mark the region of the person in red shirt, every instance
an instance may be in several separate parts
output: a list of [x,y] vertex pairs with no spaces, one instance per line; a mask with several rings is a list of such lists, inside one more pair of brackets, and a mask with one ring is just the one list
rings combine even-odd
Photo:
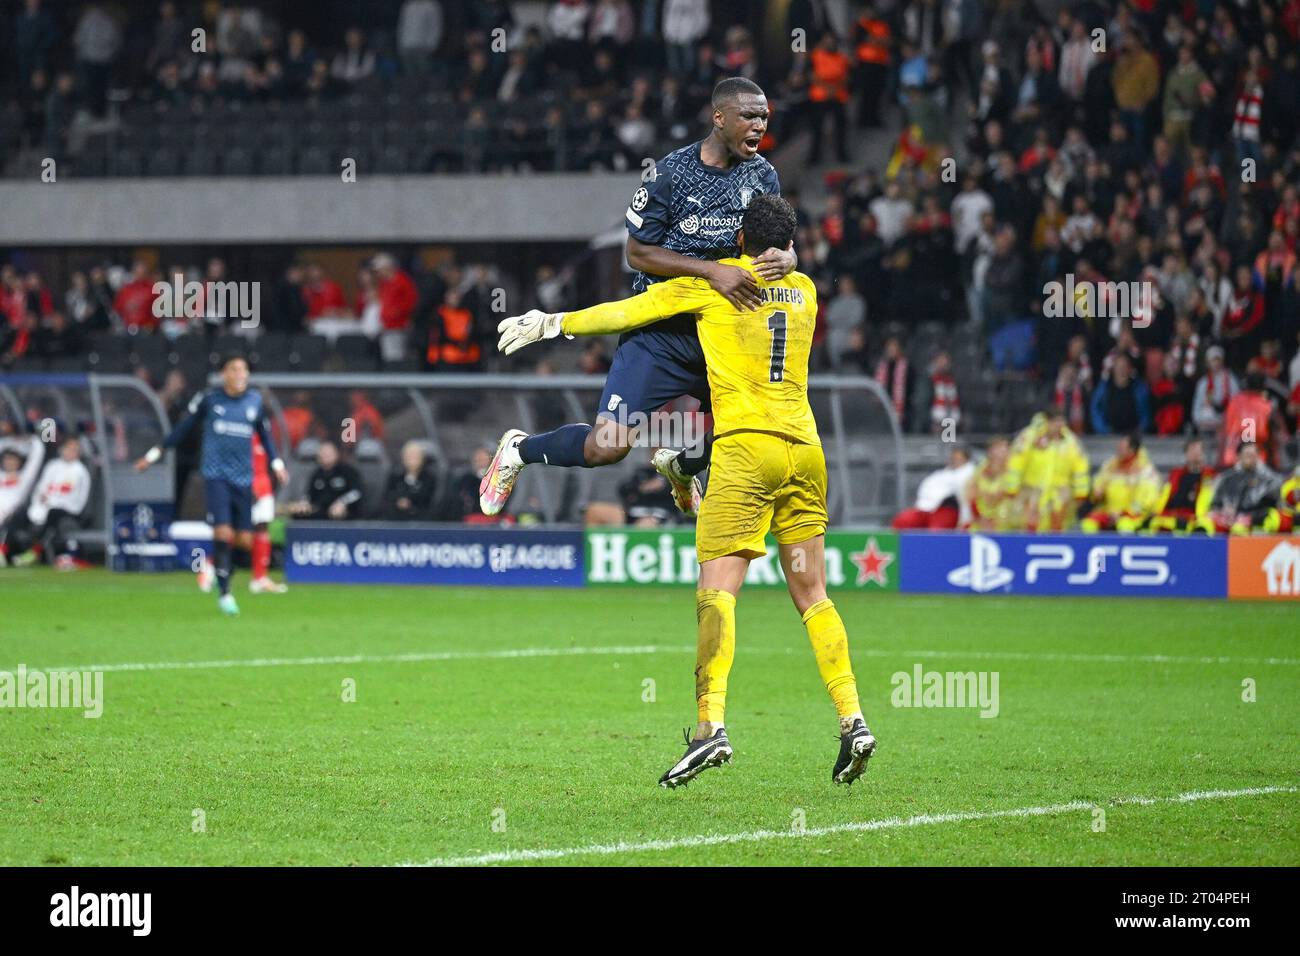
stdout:
[[1191,151],[1192,158],[1191,167],[1184,176],[1184,200],[1185,202],[1199,185],[1206,184],[1210,186],[1221,201],[1226,199],[1227,193],[1224,179],[1218,167],[1210,162],[1204,148],[1198,147]]
[[306,318],[309,322],[322,317],[330,317],[344,314],[347,308],[344,293],[341,286],[326,274],[319,264],[310,264],[307,268],[307,281],[303,286],[303,298],[307,308]]
[[1273,439],[1278,429],[1273,426],[1282,424],[1269,396],[1264,378],[1259,372],[1251,372],[1246,377],[1245,387],[1231,398],[1225,410],[1223,430],[1223,445],[1220,460],[1224,468],[1230,468],[1236,464],[1238,448],[1244,443],[1253,443],[1259,448],[1261,457],[1266,463],[1275,464],[1275,452]]
[[1198,502],[1207,493],[1214,476],[1214,470],[1206,465],[1204,458],[1204,441],[1198,437],[1190,437],[1184,444],[1184,465],[1173,469],[1158,498],[1154,514],[1147,524],[1147,529],[1158,532],[1173,532],[1185,530],[1191,527],[1195,521]]
[[138,260],[133,265],[132,278],[119,289],[114,301],[113,308],[120,318],[124,327],[129,331],[155,331],[160,321],[153,311],[155,279],[146,261]]
[[350,392],[350,416],[354,422],[356,438],[367,437],[382,441],[385,437],[386,431],[383,417],[364,390],[358,389]]
[[1272,220],[1272,226],[1274,230],[1283,230],[1287,221],[1294,218],[1300,217],[1300,190],[1294,185],[1287,185],[1283,191],[1282,198]]
[[1018,164],[1018,170],[1024,174],[1031,174],[1041,168],[1045,168],[1056,156],[1056,151],[1052,146],[1046,129],[1039,128],[1035,134],[1034,142],[1021,154]]
[[1184,429],[1187,416],[1187,408],[1178,384],[1179,362],[1178,356],[1172,351],[1165,354],[1161,366],[1161,374],[1150,383],[1150,387],[1154,411],[1154,422],[1157,434],[1163,436],[1180,434]]
[[256,434],[252,436],[253,493],[252,522],[254,526],[251,554],[252,567],[249,588],[252,593],[285,593],[287,585],[272,580],[268,573],[271,557],[271,542],[269,536],[269,525],[275,516],[274,486],[266,452]]
[[42,281],[40,274],[35,271],[29,271],[25,278],[24,289],[27,299],[27,311],[35,314],[43,319],[49,316],[53,311],[53,300],[51,294]]
[[374,266],[378,285],[379,315],[381,327],[380,342],[381,354],[385,362],[399,361],[404,357],[407,332],[412,322],[419,298],[415,284],[409,275],[398,267],[395,258],[386,254],[375,257]]
[[[282,408],[284,422],[288,432],[287,443],[290,449],[296,449],[302,440],[309,436],[318,437],[322,432],[310,404],[310,394],[304,389],[295,393],[292,402]],[[275,436],[278,443],[282,436]]]
[[398,267],[395,260],[390,255],[380,255],[375,258],[375,269],[379,282],[379,296],[381,308],[381,323],[385,331],[404,331],[409,328],[418,298],[416,287],[409,275]]
[[1259,372],[1264,379],[1280,381],[1282,379],[1283,367],[1280,355],[1280,342],[1276,339],[1268,339],[1261,343],[1260,352],[1250,360],[1246,369],[1247,373],[1254,372]]
[[6,265],[0,273],[0,310],[10,326],[16,329],[24,327],[27,311],[27,297],[22,281],[17,272],[12,266]]
[[1221,335],[1229,366],[1241,368],[1253,354],[1258,331],[1264,319],[1264,297],[1255,287],[1250,267],[1244,264],[1237,267],[1234,286],[1223,317]]

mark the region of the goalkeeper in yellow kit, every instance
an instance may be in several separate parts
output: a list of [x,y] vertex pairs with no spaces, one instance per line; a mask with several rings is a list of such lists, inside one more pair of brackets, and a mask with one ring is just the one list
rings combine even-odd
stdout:
[[[808,361],[816,319],[816,290],[808,276],[794,272],[770,283],[755,276],[764,304],[756,311],[740,311],[701,279],[682,277],[658,283],[638,296],[570,313],[546,314],[536,310],[501,322],[499,348],[508,354],[530,343],[561,335],[597,335],[628,331],[677,314],[696,314],[712,399],[715,437],[708,494],[703,499],[697,525],[697,555],[701,566],[697,592],[696,730],[683,757],[660,778],[661,786],[683,786],[704,770],[728,762],[733,754],[723,725],[727,682],[735,650],[735,603],[750,561],[766,554],[765,535],[772,531],[791,596],[806,626],[819,668],[839,716],[841,747],[831,775],[835,783],[849,783],[861,776],[877,744],[861,713],[844,626],[825,588],[824,538],[827,522],[827,475],[823,451],[807,396]],[[796,226],[794,209],[778,196],[760,195],[749,201],[739,237],[742,256],[722,262],[755,271],[748,250],[790,249]]]

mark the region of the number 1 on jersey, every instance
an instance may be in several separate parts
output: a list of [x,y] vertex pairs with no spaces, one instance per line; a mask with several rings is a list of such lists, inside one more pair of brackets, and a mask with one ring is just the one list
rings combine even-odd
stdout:
[[775,383],[784,381],[784,363],[786,352],[786,323],[787,315],[785,311],[780,310],[772,312],[768,320],[768,328],[772,335],[769,381]]

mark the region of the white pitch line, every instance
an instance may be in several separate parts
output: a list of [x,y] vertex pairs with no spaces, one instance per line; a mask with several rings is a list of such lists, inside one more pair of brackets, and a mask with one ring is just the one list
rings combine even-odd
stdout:
[[128,662],[50,667],[27,666],[27,670],[92,671],[115,672],[216,669],[248,667],[265,667],[370,663],[398,663],[604,655],[642,655],[670,651],[682,651],[688,648],[647,646],[530,648],[489,651],[451,651],[419,652],[385,655],[369,655],[365,654],[290,658],[271,658],[189,661]]
[[[440,651],[382,655],[357,655],[186,661],[127,662],[51,667],[26,666],[28,670],[132,672],[324,665],[365,663],[407,663],[597,655],[643,655],[659,653],[694,653],[696,648],[685,645],[642,645],[636,646],[544,648],[509,649],[493,651]],[[920,659],[932,658],[1092,663],[1210,664],[1300,666],[1300,659],[1282,658],[1093,654],[934,650],[888,650],[877,648],[857,648],[852,650],[852,657]],[[748,648],[741,653],[794,654],[795,648]]]
[[660,851],[742,843],[754,843],[780,839],[800,839],[852,832],[865,832],[952,823],[1056,815],[1077,811],[1091,810],[1099,806],[1173,804],[1280,793],[1296,793],[1300,788],[1294,786],[1269,786],[1234,790],[1193,791],[1170,797],[1122,797],[1098,803],[1083,801],[991,811],[976,811],[896,817],[806,829],[800,833],[793,830],[761,830],[728,834],[706,834],[688,837],[631,843],[624,842],[557,849],[513,850],[458,857],[430,859],[422,863],[406,862],[398,866],[466,866],[506,863],[544,861],[587,856],[610,856],[637,852]]
[[1300,659],[1292,658],[1229,657],[1219,656],[1087,654],[1083,653],[991,651],[919,650],[896,652],[873,648],[851,650],[852,656],[884,657],[904,656],[949,658],[998,659],[1051,662],[1116,663],[1232,664],[1250,664],[1300,666]]

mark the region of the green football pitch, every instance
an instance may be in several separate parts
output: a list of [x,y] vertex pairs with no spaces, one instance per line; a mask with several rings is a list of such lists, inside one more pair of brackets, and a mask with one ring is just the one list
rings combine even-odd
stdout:
[[[736,760],[675,792],[656,787],[658,776],[682,754],[682,728],[693,724],[694,602],[689,588],[539,590],[295,587],[285,596],[251,596],[237,578],[242,617],[226,620],[187,577],[0,570],[0,670],[102,669],[102,717],[71,709],[0,706],[0,865],[31,865],[742,864],[1137,864],[1300,864],[1300,615],[1294,605],[1124,600],[948,597],[840,593],[837,602],[848,628],[863,708],[881,744],[865,778],[849,789],[830,783],[838,729],[799,620],[783,593],[742,592],[727,719]],[[997,676],[996,717],[969,706],[894,706],[916,671]]]

